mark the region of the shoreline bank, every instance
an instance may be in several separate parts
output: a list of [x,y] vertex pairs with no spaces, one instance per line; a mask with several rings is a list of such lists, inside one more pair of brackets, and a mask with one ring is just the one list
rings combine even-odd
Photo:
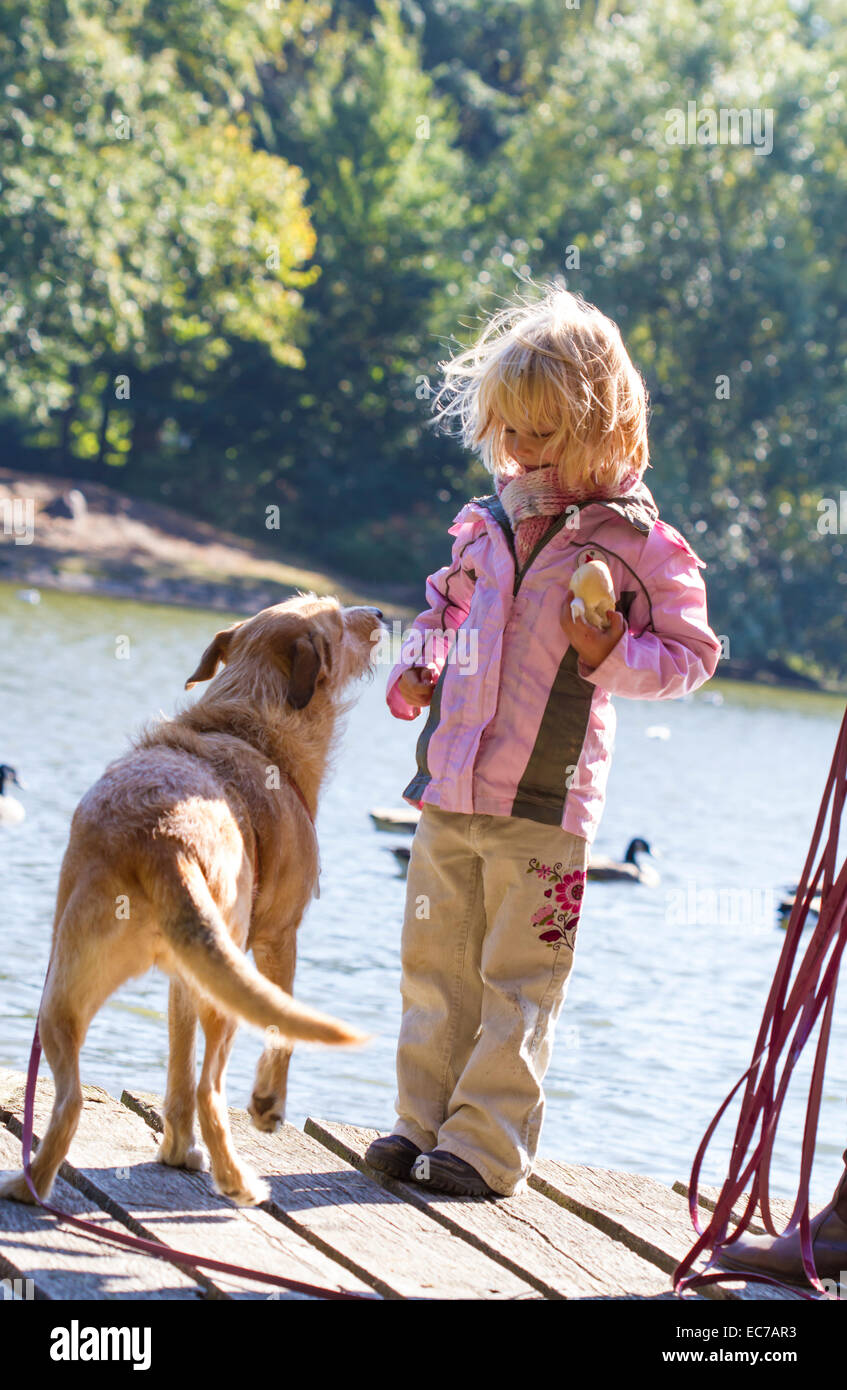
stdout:
[[[316,568],[296,557],[279,558],[271,549],[161,505],[129,497],[103,485],[40,475],[18,475],[0,468],[0,581],[20,589],[47,590],[226,612],[253,612],[306,590],[322,595],[336,594],[343,604],[374,603],[393,616],[413,618],[415,610],[396,592]],[[74,489],[83,501],[67,500]]]
[[[335,594],[343,604],[372,603],[381,608],[388,620],[411,621],[419,611],[406,597],[417,586],[414,575],[403,592],[315,569],[297,558],[279,559],[270,548],[229,533],[162,505],[131,498],[101,484],[83,482],[78,486],[84,501],[76,516],[66,500],[73,480],[39,474],[18,475],[0,468],[0,584],[19,590],[49,591],[246,616],[303,590],[323,595]],[[708,686],[813,695],[834,700],[847,698],[847,689],[828,686],[786,668],[783,663],[727,662]]]

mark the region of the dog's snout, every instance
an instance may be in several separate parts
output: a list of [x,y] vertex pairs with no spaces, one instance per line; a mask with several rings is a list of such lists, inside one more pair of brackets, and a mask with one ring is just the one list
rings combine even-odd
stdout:
[[385,619],[383,613],[378,607],[368,605],[365,609],[370,612],[381,622]]

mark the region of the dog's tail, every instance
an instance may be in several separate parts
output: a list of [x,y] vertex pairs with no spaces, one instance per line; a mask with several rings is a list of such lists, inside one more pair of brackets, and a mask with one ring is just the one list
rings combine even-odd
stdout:
[[285,1038],[337,1045],[361,1044],[369,1037],[338,1020],[298,1002],[263,976],[233,941],[213,899],[201,869],[194,861],[180,856],[178,877],[179,889],[177,902],[171,892],[161,914],[161,928],[181,967],[223,1009],[261,1028],[276,1027]]

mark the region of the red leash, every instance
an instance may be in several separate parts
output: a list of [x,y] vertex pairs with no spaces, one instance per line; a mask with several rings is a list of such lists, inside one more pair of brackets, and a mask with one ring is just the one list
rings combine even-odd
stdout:
[[246,1278],[323,1299],[373,1299],[376,1295],[331,1289],[270,1274],[209,1258],[195,1256],[158,1242],[116,1232],[106,1231],[94,1223],[74,1216],[41,1199],[36,1191],[31,1175],[31,1155],[33,1135],[34,1104],[41,1047],[37,1023],[27,1073],[22,1140],[24,1175],[30,1191],[40,1206],[58,1218],[101,1240],[112,1242],[165,1260],[179,1266],[214,1270],[220,1273]]
[[[689,1274],[695,1260],[708,1249],[712,1252],[706,1270],[719,1259],[722,1247],[730,1247],[747,1229],[758,1205],[766,1232],[772,1236],[792,1234],[799,1226],[802,1261],[807,1280],[823,1299],[829,1298],[816,1272],[810,1231],[809,1188],[839,968],[847,940],[847,860],[835,877],[838,840],[847,785],[847,716],[845,712],[811,844],[757,1038],[752,1061],[712,1119],[695,1156],[689,1187],[689,1211],[699,1238],[674,1272],[674,1290],[678,1293],[684,1288],[730,1280],[764,1283],[818,1302],[821,1298],[771,1276],[741,1269]],[[793,1069],[819,1017],[821,1022],[806,1111],[798,1192],[792,1213],[784,1232],[777,1232],[770,1209],[769,1172],[776,1130]],[[702,1163],[714,1132],[734,1096],[746,1081],[728,1174],[706,1229],[699,1225],[698,1184]],[[791,983],[804,925],[821,877],[821,904],[818,922]],[[751,1181],[748,1203],[732,1231],[728,1234],[734,1205]],[[825,847],[813,876],[812,869],[831,800],[831,819]],[[747,1156],[758,1126],[761,1132],[748,1163]],[[781,1055],[787,1051],[781,1074],[776,1078]]]

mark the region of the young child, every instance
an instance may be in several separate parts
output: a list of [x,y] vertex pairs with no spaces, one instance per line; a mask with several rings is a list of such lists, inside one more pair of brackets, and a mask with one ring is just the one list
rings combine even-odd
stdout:
[[[397,1119],[393,1133],[371,1143],[367,1161],[382,1171],[452,1193],[492,1197],[523,1192],[537,1151],[545,1105],[542,1085],[571,969],[591,843],[600,823],[617,719],[610,698],[678,699],[713,676],[722,648],[709,626],[700,560],[677,531],[659,520],[657,506],[642,479],[648,464],[646,391],[614,324],[597,309],[553,284],[536,303],[522,301],[495,314],[474,346],[443,365],[446,379],[434,402],[439,424],[456,418],[466,447],[479,449],[497,493],[470,501],[454,520],[452,562],[427,579],[427,608],[415,621],[388,681],[387,702],[395,717],[412,721],[429,705],[429,717],[417,744],[417,770],[403,797],[422,812],[412,846],[402,941],[402,1019],[397,1055]],[[605,631],[571,615],[569,581],[579,564],[593,557],[608,564],[617,600]]]

